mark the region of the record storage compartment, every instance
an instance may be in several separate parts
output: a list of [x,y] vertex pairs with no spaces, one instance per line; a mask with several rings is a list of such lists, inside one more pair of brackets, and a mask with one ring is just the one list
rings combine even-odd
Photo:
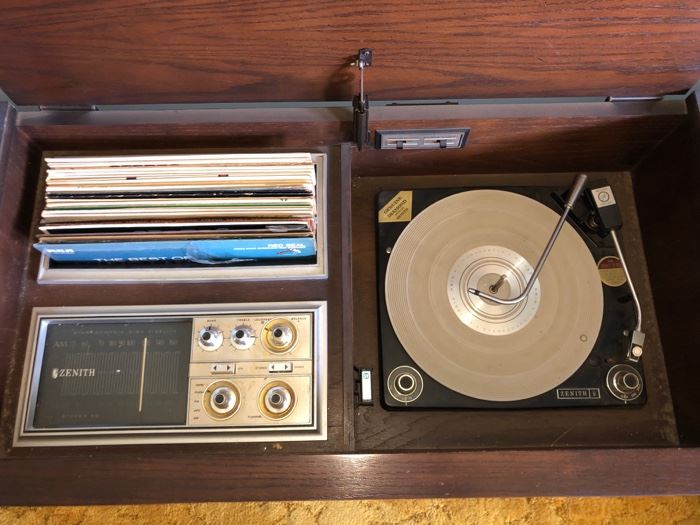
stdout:
[[[612,102],[580,100],[468,104],[400,105],[374,104],[369,129],[471,128],[465,149],[438,151],[355,150],[351,144],[351,107],[228,108],[215,110],[194,106],[188,110],[16,111],[7,104],[0,105],[4,125],[0,153],[1,275],[4,287],[0,310],[0,384],[2,388],[2,449],[0,453],[0,503],[88,503],[409,496],[700,493],[700,356],[693,331],[700,321],[694,301],[700,293],[700,278],[694,268],[700,256],[700,119],[696,94],[651,101]],[[644,407],[528,410],[388,411],[379,403],[379,341],[377,311],[375,197],[381,189],[537,185],[567,186],[575,173],[586,172],[590,180],[609,179],[623,211],[622,243],[642,300],[647,338],[643,360],[650,399]],[[198,304],[326,299],[329,303],[328,440],[321,443],[168,445],[16,449],[11,444],[30,313],[34,306],[149,304]],[[46,151],[196,150],[241,151],[306,151],[328,153],[327,193],[328,279],[208,283],[88,284],[37,284],[38,254],[31,246],[41,154]],[[358,367],[374,368],[374,406],[356,406],[355,375]],[[621,481],[620,471],[635,473]]]
[[[313,197],[318,231],[314,231],[313,236],[317,249],[315,260],[277,265],[269,263],[265,264],[260,263],[239,265],[226,263],[208,264],[188,264],[156,265],[147,263],[114,265],[85,264],[75,265],[56,263],[44,254],[40,261],[37,282],[56,284],[138,282],[178,282],[252,280],[270,281],[274,279],[325,278],[325,205],[326,155],[312,153],[310,157],[316,174],[316,183]],[[43,206],[45,188],[41,183],[48,175],[46,158],[70,156],[78,153],[45,152],[41,161],[42,169],[35,208]],[[87,157],[93,157],[99,153],[89,151]],[[39,224],[35,224],[34,230],[38,231]],[[149,150],[149,154],[154,154],[154,150]]]

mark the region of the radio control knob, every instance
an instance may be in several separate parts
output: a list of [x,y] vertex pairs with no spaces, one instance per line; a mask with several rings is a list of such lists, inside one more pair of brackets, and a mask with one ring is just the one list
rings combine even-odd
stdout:
[[263,328],[263,341],[267,349],[274,353],[284,353],[290,351],[296,343],[297,339],[297,332],[295,327],[291,321],[283,318],[270,320]]
[[231,333],[231,341],[234,347],[243,350],[248,349],[255,343],[255,334],[251,326],[241,325],[234,328]]
[[225,413],[231,410],[237,403],[237,397],[234,391],[229,387],[220,387],[213,391],[211,398],[211,405],[214,410],[220,413]]
[[262,414],[270,419],[277,420],[282,419],[289,415],[294,408],[296,399],[294,392],[289,384],[279,381],[267,384],[259,394],[259,408]]
[[208,415],[214,419],[219,420],[228,419],[236,413],[241,403],[241,397],[239,392],[235,385],[229,381],[223,380],[211,384],[206,390],[202,400],[204,408]]
[[224,339],[222,331],[218,327],[212,326],[208,326],[201,329],[198,335],[198,344],[204,351],[216,351],[223,343],[223,339]]
[[643,384],[641,375],[636,369],[628,365],[623,364],[617,365],[610,369],[607,375],[606,382],[608,388],[613,396],[625,402],[637,399],[641,395],[643,388]]
[[269,390],[265,397],[266,406],[270,412],[277,413],[281,413],[287,411],[291,405],[292,399],[290,392],[286,388],[279,386]]

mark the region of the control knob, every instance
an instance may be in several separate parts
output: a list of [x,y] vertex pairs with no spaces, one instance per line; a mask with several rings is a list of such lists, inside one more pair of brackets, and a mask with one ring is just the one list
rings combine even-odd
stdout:
[[262,414],[270,419],[277,420],[282,419],[289,415],[294,408],[296,400],[293,389],[286,383],[280,381],[276,381],[267,384],[261,391],[259,397],[259,408]]
[[606,385],[613,396],[625,402],[636,400],[641,394],[643,389],[643,383],[641,375],[636,369],[629,365],[621,364],[613,367],[609,370],[606,379]]
[[211,384],[206,390],[202,399],[205,411],[214,419],[219,420],[228,419],[236,413],[240,405],[241,399],[240,393],[234,384],[229,381],[223,380]]
[[290,351],[296,343],[297,339],[297,332],[295,327],[291,321],[283,318],[270,320],[263,328],[263,341],[267,349],[274,353],[284,353]]
[[235,348],[242,350],[248,349],[255,343],[255,335],[253,330],[250,326],[240,325],[234,328],[231,333],[231,342]]
[[223,333],[218,327],[210,325],[201,329],[198,335],[198,344],[204,351],[216,351],[223,343]]

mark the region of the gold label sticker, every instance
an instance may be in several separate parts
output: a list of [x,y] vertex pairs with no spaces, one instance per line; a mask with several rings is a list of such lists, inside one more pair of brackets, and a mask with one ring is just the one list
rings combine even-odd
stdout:
[[382,207],[378,214],[378,222],[382,223],[391,222],[409,222],[412,218],[412,191],[400,191],[388,202]]
[[605,284],[612,287],[618,287],[626,283],[626,278],[620,259],[614,256],[607,256],[600,259],[597,264],[601,280]]

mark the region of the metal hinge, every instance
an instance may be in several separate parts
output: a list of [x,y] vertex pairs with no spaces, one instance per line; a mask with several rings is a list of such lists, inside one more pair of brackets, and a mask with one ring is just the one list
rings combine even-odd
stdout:
[[40,105],[39,108],[40,111],[98,111],[99,109],[97,105]]
[[362,150],[369,141],[369,99],[364,90],[364,70],[372,65],[372,50],[368,48],[363,48],[358,51],[357,59],[351,65],[358,67],[360,74],[360,87],[359,94],[353,97],[353,136],[359,150]]
[[609,96],[604,100],[607,102],[650,102],[663,100],[664,96]]

